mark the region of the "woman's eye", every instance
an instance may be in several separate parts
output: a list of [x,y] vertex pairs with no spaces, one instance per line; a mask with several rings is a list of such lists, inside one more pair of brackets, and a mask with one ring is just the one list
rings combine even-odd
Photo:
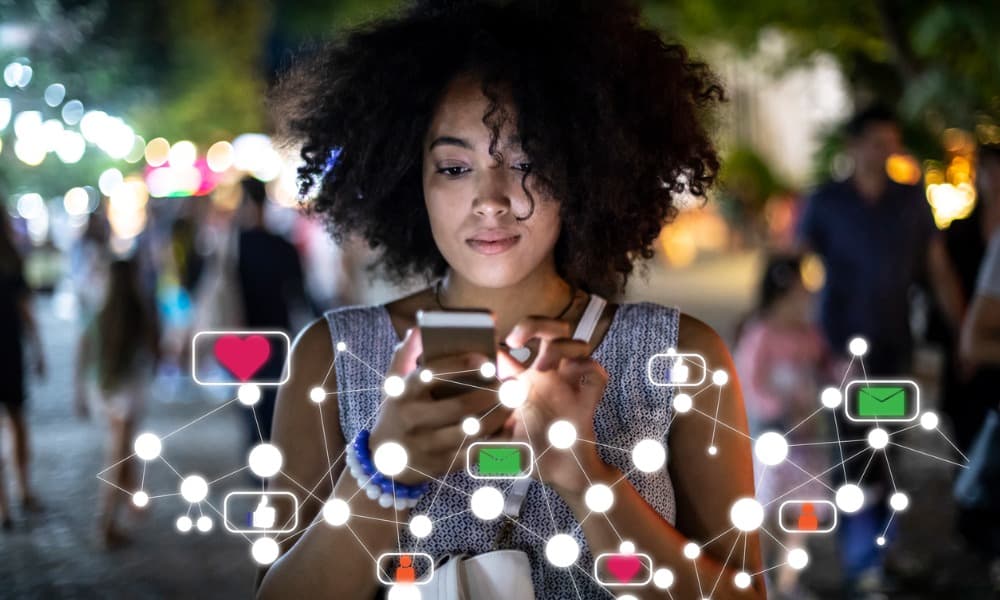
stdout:
[[531,168],[531,162],[521,162],[519,163],[515,163],[513,166],[514,169],[526,172],[530,172]]
[[448,167],[438,168],[436,172],[440,174],[443,174],[449,177],[457,177],[470,170],[466,167],[454,166],[452,167]]

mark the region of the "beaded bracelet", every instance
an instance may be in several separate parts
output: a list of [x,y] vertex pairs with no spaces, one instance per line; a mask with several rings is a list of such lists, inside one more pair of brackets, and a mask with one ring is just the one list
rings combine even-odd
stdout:
[[373,462],[369,447],[370,432],[365,429],[361,429],[352,442],[346,449],[346,462],[352,476],[370,499],[377,500],[380,506],[387,508],[394,506],[398,509],[408,508],[416,505],[422,496],[427,492],[429,486],[426,482],[418,485],[407,485],[396,482],[378,471]]

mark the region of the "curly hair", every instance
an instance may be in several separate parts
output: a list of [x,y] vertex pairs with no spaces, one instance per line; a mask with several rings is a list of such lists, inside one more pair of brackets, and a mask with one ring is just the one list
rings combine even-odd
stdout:
[[422,189],[422,142],[446,86],[459,75],[474,75],[490,105],[482,120],[491,132],[489,151],[495,157],[500,130],[510,118],[531,165],[532,183],[560,203],[561,232],[555,248],[556,269],[568,282],[590,291],[612,295],[624,288],[636,259],[653,257],[653,244],[662,228],[677,212],[673,197],[684,192],[703,199],[716,177],[720,161],[705,124],[724,95],[716,77],[705,64],[691,59],[683,46],[664,42],[656,32],[640,24],[639,9],[629,0],[419,1],[399,13],[355,28],[294,64],[279,80],[270,99],[280,141],[301,146],[300,194],[314,196],[308,210],[324,219],[335,240],[358,234],[379,252],[377,264],[394,282],[420,275],[430,278],[443,275],[448,266],[433,241]]

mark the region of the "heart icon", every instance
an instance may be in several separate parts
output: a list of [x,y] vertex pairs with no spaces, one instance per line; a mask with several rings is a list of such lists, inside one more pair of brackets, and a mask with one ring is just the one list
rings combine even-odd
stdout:
[[528,347],[522,347],[518,348],[511,348],[509,351],[510,355],[520,362],[525,363],[528,359],[530,357],[531,351]]
[[638,556],[632,555],[615,555],[608,558],[606,562],[606,568],[619,583],[627,583],[632,582],[635,575],[639,572],[642,567],[642,562]]
[[269,341],[261,335],[251,335],[241,339],[238,335],[229,334],[222,336],[215,342],[213,350],[218,361],[238,379],[242,382],[249,380],[267,361],[270,356],[271,348]]

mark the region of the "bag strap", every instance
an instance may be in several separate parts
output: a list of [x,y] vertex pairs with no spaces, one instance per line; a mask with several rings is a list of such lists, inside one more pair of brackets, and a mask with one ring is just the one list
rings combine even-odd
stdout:
[[[577,326],[573,339],[590,341],[596,327],[607,303],[605,299],[595,294],[591,294],[589,302]],[[506,496],[503,511],[504,515],[511,518],[516,518],[520,516],[523,504],[531,484],[531,478],[527,477],[514,481]]]

